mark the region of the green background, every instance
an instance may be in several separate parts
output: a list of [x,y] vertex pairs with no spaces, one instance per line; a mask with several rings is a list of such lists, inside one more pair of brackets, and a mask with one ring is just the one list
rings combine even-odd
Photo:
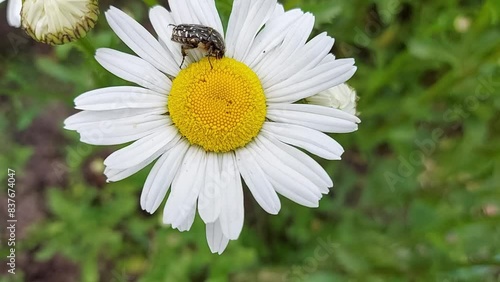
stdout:
[[[342,161],[320,161],[334,179],[335,186],[316,209],[304,208],[282,197],[282,208],[278,216],[267,215],[246,191],[245,198],[245,225],[239,240],[231,242],[223,255],[211,254],[205,239],[204,225],[198,216],[190,232],[181,233],[161,224],[161,209],[152,216],[140,210],[138,197],[150,167],[123,181],[107,185],[102,174],[104,158],[120,146],[91,146],[79,142],[78,133],[62,130],[62,121],[74,112],[72,100],[79,94],[92,89],[126,83],[103,70],[89,54],[93,47],[109,47],[130,52],[110,29],[103,15],[86,41],[53,48],[30,40],[21,30],[7,27],[5,17],[5,3],[1,4],[0,111],[1,172],[0,214],[6,215],[7,168],[15,169],[17,184],[17,263],[15,276],[6,273],[6,264],[2,260],[0,281],[500,281],[500,0],[481,1],[315,0],[289,0],[282,2],[286,9],[299,7],[316,15],[315,35],[325,30],[337,40],[333,51],[338,58],[354,57],[359,70],[350,81],[360,97],[358,108],[362,121],[356,133],[332,136],[347,149]],[[112,4],[130,13],[151,31],[146,9],[156,1],[131,1],[100,1],[101,12]],[[223,20],[227,22],[231,7],[231,0],[216,1]],[[8,254],[3,230],[0,260]]]

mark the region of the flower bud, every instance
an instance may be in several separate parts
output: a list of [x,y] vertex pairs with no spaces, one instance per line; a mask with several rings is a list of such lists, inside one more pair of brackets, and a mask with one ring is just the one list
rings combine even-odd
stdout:
[[94,27],[98,18],[99,11],[98,6],[98,0],[28,0],[24,0],[21,12],[21,22],[23,27],[30,36],[34,39],[41,42],[53,45],[58,45],[68,43],[84,37],[90,29]]
[[313,104],[336,108],[354,115],[356,115],[356,104],[357,98],[355,90],[346,84],[344,83],[321,92],[306,99],[307,103]]

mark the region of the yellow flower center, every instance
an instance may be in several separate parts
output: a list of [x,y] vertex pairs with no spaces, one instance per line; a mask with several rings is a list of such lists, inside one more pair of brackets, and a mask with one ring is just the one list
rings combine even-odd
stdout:
[[258,134],[265,120],[266,112],[266,101],[262,86],[256,74],[248,67],[242,63],[230,58],[217,59],[213,58],[205,58],[181,71],[174,80],[168,100],[168,110],[172,120],[182,135],[186,137],[190,143],[203,147],[206,151],[219,152],[227,152],[246,145]]

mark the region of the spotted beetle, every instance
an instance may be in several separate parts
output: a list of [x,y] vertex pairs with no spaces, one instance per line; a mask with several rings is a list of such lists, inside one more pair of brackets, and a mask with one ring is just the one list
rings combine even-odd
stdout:
[[171,40],[178,43],[182,44],[181,49],[183,57],[180,67],[182,66],[187,55],[187,50],[197,48],[205,50],[209,58],[209,62],[211,66],[210,57],[214,57],[221,60],[225,53],[225,44],[223,38],[219,32],[212,28],[207,26],[195,24],[185,24],[175,25],[171,24],[168,26],[174,26],[172,33]]

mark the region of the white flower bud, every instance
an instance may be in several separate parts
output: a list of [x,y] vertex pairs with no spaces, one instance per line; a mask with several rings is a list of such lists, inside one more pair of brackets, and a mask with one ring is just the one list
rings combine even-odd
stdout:
[[49,44],[56,45],[64,44],[84,37],[91,28],[93,28],[98,18],[99,11],[98,6],[98,0],[25,0],[21,12],[22,22],[22,26],[31,37],[38,41]]
[[346,84],[344,83],[321,92],[306,99],[307,103],[313,104],[336,108],[354,115],[356,115],[356,104],[357,98],[355,90]]

